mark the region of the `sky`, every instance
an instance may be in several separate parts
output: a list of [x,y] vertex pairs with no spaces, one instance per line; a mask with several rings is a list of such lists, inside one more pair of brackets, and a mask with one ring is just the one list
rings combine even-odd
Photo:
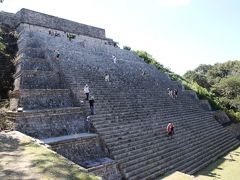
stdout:
[[240,0],[63,0],[5,0],[0,5],[0,10],[15,13],[22,8],[26,8],[59,17],[98,27],[105,29],[107,37],[119,42],[120,46],[124,45],[129,46],[134,50],[142,50],[146,51],[154,57],[157,61],[177,74],[183,75],[186,71],[195,69],[201,64],[212,64],[225,62],[229,60],[240,60]]

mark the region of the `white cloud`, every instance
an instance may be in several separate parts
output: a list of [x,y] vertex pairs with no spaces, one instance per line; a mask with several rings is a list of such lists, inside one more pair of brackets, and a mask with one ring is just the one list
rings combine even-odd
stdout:
[[167,6],[184,6],[188,5],[193,1],[191,0],[159,0],[160,4],[160,5]]

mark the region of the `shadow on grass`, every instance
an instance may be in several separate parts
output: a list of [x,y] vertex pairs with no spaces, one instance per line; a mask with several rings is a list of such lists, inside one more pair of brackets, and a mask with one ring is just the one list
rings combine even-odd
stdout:
[[[0,133],[0,179],[28,179],[29,177],[33,177],[53,180],[58,179],[71,179],[92,180],[99,179],[98,177],[87,174],[83,172],[83,169],[67,160],[61,156],[38,144],[30,139],[22,135],[17,138],[11,137],[10,135],[6,135],[6,133]],[[21,168],[26,169],[26,171],[20,171]],[[18,160],[21,159],[21,161]]]
[[35,146],[30,145],[29,148],[30,148],[30,152],[36,148],[38,148],[38,154],[31,161],[31,167],[36,168],[40,174],[44,174],[45,175],[47,179],[76,179],[87,180],[91,180],[100,179],[96,177],[88,174],[87,174],[80,169],[80,167],[63,158],[63,157],[45,148],[41,147],[38,145],[33,145]]
[[13,163],[13,164],[17,162],[20,155],[14,152],[21,150],[22,150],[19,139],[14,138],[10,136],[8,136],[4,133],[0,133],[0,160],[1,158],[0,165],[0,179],[3,179],[8,178],[6,179],[22,178],[26,177],[26,174],[17,170],[18,169],[9,169],[7,165],[9,163]]
[[[214,162],[213,162],[209,165],[195,174],[195,176],[204,175],[202,176],[214,177],[214,179],[221,179],[221,175],[213,172],[216,169],[222,171],[224,171],[224,169],[220,167],[219,166],[225,162],[230,161],[228,162],[233,162],[237,160],[233,157],[235,156],[239,156],[240,152],[236,152],[237,151],[232,150],[235,152],[231,152],[229,154],[225,154],[225,156],[218,159]],[[236,150],[238,148],[234,149]]]

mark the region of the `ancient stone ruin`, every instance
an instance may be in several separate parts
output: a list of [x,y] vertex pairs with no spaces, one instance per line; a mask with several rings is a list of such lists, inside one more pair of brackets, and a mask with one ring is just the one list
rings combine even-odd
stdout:
[[[1,22],[17,29],[19,35],[18,42],[18,52],[14,62],[16,67],[14,90],[11,94],[11,110],[8,114],[9,118],[15,122],[16,129],[28,135],[41,140],[58,153],[83,167],[87,172],[92,173],[107,179],[117,180],[122,178],[131,180],[148,179],[156,179],[177,170],[186,173],[192,174],[235,147],[239,144],[237,140],[225,130],[214,118],[214,112],[209,110],[209,106],[197,99],[193,92],[184,90],[181,83],[172,81],[165,74],[160,72],[154,67],[147,64],[133,52],[118,48],[113,40],[105,37],[105,30],[25,9],[23,9],[15,14],[1,12],[0,17]],[[90,88],[90,94],[95,96],[95,115],[90,115],[89,103],[85,99],[83,88],[86,83]],[[168,122],[173,122],[175,126],[175,133],[172,139],[167,136],[166,129]],[[172,98],[168,95],[167,88],[179,89],[178,98]],[[94,127],[89,134],[84,125],[88,115]],[[109,82],[105,80],[105,74],[109,74]]]

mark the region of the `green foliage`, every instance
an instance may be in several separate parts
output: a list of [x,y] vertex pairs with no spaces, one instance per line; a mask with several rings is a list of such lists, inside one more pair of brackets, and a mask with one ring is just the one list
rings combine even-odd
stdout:
[[[0,43],[0,52],[4,52],[6,48],[5,44],[4,44],[1,42]],[[0,40],[1,41],[1,39]]]
[[172,72],[156,61],[150,54],[145,51],[136,51],[137,55],[145,61],[146,63],[154,65],[157,69],[164,73],[168,74],[171,79],[177,81],[181,81],[185,87],[187,89],[195,91],[200,99],[208,100],[213,109],[217,110],[218,109],[224,110],[231,118],[240,121],[240,111],[239,113],[240,107],[240,61],[229,61],[225,63],[221,64],[215,64],[214,66],[210,65],[204,65],[202,64],[197,68],[193,71],[189,71],[182,77]]
[[172,73],[169,69],[165,68],[162,64],[158,63],[152,56],[153,55],[151,55],[145,51],[141,51],[137,50],[138,51],[135,51],[138,56],[143,59],[146,63],[154,65],[159,71],[160,69],[160,71],[165,73],[165,72],[169,74]]
[[[240,109],[240,61],[234,60],[236,61],[229,61],[225,63],[218,63],[212,66],[210,65],[201,65],[193,71],[189,71],[183,75],[189,81],[195,82],[199,85],[208,89],[208,90],[211,95],[209,101],[217,105],[218,108],[223,110],[233,119],[240,121],[240,117],[239,113]],[[205,96],[203,92],[203,98],[208,98],[208,96]]]
[[15,70],[14,66],[11,60],[14,58],[17,51],[17,36],[16,32],[8,27],[4,26],[0,26],[0,99],[4,99],[8,98],[8,91],[12,89],[13,89],[13,79],[12,75],[14,74],[14,70]]
[[213,85],[212,90],[214,92],[220,95],[221,96],[228,97],[226,98],[232,99],[236,98],[239,94],[240,96],[240,77],[235,76],[231,76],[231,77],[224,78],[222,79],[217,83]]

